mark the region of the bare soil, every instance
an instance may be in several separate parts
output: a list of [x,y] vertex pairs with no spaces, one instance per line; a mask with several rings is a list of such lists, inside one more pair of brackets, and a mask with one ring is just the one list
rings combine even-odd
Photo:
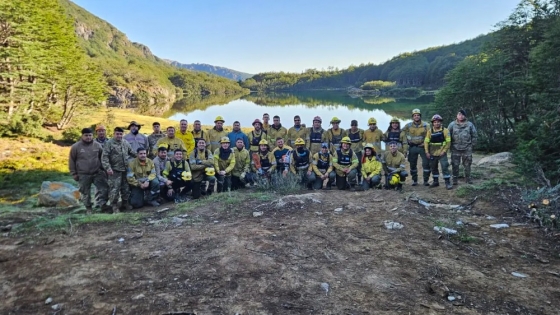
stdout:
[[[460,200],[444,188],[407,187],[405,193],[376,190],[367,192],[321,191],[307,197],[303,195],[282,198],[288,203],[277,207],[277,203],[252,201],[227,209],[216,205],[202,206],[189,214],[180,226],[167,219],[155,224],[148,222],[162,218],[157,213],[140,225],[93,225],[76,228],[69,234],[39,234],[0,237],[0,314],[112,314],[123,314],[546,314],[558,314],[560,295],[560,276],[549,272],[560,272],[557,240],[544,235],[531,224],[514,224],[510,228],[498,230],[490,228],[490,224],[519,222],[508,205],[508,199],[519,198],[506,192],[493,199],[480,199],[462,211],[420,206],[416,198],[442,203],[467,204],[472,200]],[[470,242],[436,233],[433,229],[435,225],[450,225],[458,219],[465,224],[462,233]],[[386,219],[404,224],[402,230],[387,230],[383,223]],[[513,277],[512,272],[526,274],[526,278]],[[253,218],[253,211],[264,211],[262,216]],[[53,304],[60,304],[60,311],[51,310]],[[53,297],[51,305],[44,305],[47,297]],[[154,208],[145,208],[141,211],[152,212]],[[321,286],[328,283],[328,292]]]

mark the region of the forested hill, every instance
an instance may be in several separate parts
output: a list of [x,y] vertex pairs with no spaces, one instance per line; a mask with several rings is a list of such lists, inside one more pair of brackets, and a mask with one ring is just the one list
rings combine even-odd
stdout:
[[132,42],[123,33],[107,22],[99,18],[68,0],[59,0],[65,11],[73,20],[76,33],[80,44],[87,54],[100,68],[103,73],[111,95],[110,100],[118,102],[136,101],[154,103],[167,103],[173,101],[177,94],[221,94],[238,93],[243,92],[236,83],[219,77],[197,72],[183,70],[173,67],[163,60],[154,55],[147,46]]
[[244,80],[253,76],[253,74],[246,73],[238,71],[224,67],[216,66],[208,64],[200,63],[184,64],[173,60],[163,59],[167,62],[172,65],[177,67],[191,70],[204,72],[213,74],[230,79],[235,81]]
[[244,81],[242,86],[253,90],[300,90],[334,88],[345,88],[349,86],[359,87],[365,82],[377,80],[396,82],[398,87],[421,87],[431,89],[442,86],[445,74],[453,68],[466,57],[480,52],[485,43],[489,42],[493,35],[489,34],[459,43],[443,46],[429,48],[419,51],[401,54],[379,65],[371,64],[362,64],[358,66],[352,66],[341,70],[330,67],[326,70],[308,69],[302,73],[270,72],[257,74],[251,78]]

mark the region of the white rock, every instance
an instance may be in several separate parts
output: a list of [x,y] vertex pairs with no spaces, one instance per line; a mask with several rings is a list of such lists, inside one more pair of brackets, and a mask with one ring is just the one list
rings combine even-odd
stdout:
[[177,217],[173,217],[171,221],[171,223],[177,226],[178,226],[182,225],[185,220],[186,219],[184,219]]
[[483,158],[477,162],[477,165],[481,166],[482,165],[498,165],[503,164],[511,160],[513,156],[512,153],[508,152],[502,152],[486,157]]
[[497,219],[493,216],[487,216],[486,219],[489,220],[494,220]]
[[123,238],[119,238],[118,242],[122,243],[123,242],[126,240]]
[[263,211],[255,211],[251,214],[253,214],[253,217],[259,217],[263,215]]
[[338,208],[334,209],[334,212],[339,212],[343,211],[343,208]]
[[329,284],[327,283],[321,283],[321,287],[326,293],[327,295],[329,291]]
[[404,226],[403,224],[396,222],[386,220],[386,221],[383,222],[386,228],[390,230],[394,230],[392,229],[398,230],[402,229]]
[[444,227],[435,226],[434,228],[434,232],[435,231],[441,234],[441,233],[450,234],[457,234],[457,231],[453,229],[451,229]]
[[456,299],[455,296],[450,295],[446,298],[450,301],[454,301]]
[[524,278],[528,277],[528,275],[521,273],[516,272],[512,272],[511,274],[516,277]]
[[134,297],[133,296],[133,300],[138,300],[144,298],[145,296],[144,294],[140,294],[138,295]]
[[496,229],[509,228],[509,225],[507,224],[493,224],[489,226]]
[[45,300],[45,304],[47,305],[51,303],[52,303],[53,299],[50,297],[49,297]]
[[51,306],[51,309],[57,311],[55,310],[59,310],[61,307],[61,305],[60,304],[55,304]]

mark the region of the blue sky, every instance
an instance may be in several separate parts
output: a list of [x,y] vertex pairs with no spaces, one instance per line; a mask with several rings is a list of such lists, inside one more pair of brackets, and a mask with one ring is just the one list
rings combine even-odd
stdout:
[[157,56],[185,63],[206,63],[251,73],[270,71],[300,72],[310,68],[325,69],[330,66],[342,68],[363,63],[381,63],[400,53],[459,42],[492,31],[495,24],[506,19],[521,0],[372,0],[368,1],[288,0],[282,1],[174,0],[72,0],[77,4],[110,23],[126,34],[130,40],[147,45]]

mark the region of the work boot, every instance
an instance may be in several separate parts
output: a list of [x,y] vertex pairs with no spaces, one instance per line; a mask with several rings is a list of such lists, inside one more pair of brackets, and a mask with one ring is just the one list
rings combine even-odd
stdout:
[[92,213],[92,207],[90,206],[91,207],[86,207],[86,213],[87,215],[91,215]]
[[445,183],[446,187],[447,190],[451,190],[453,187],[450,181],[450,179],[445,179]]
[[327,182],[326,186],[326,190],[331,190],[332,188],[332,182],[328,181],[330,182]]
[[453,176],[452,183],[454,185],[458,185],[458,178],[455,176]]
[[156,200],[152,200],[154,201],[149,202],[150,205],[155,207],[160,206],[160,202],[159,204]]
[[112,210],[113,214],[118,214],[120,212],[119,209],[118,205],[116,204],[112,206]]
[[417,186],[418,185],[418,181],[413,181],[412,185],[410,186]]
[[104,213],[110,213],[112,209],[113,208],[109,205],[105,204],[102,206],[101,207],[101,212]]
[[120,207],[124,210],[128,210],[129,211],[133,209],[133,208],[129,203],[128,201],[123,201],[122,203],[122,207]]
[[[432,187],[428,182],[428,180],[424,180],[424,181],[423,185],[426,186],[428,186]],[[439,183],[436,181],[433,182],[437,184],[437,186],[439,186]],[[434,187],[436,187],[435,185]]]
[[396,187],[397,191],[398,191],[402,192],[403,186],[403,185],[399,183],[398,185],[397,183],[397,189]]
[[[434,180],[431,185],[429,185],[430,188],[439,187],[439,183],[438,179],[434,179]],[[427,183],[426,181],[424,185],[427,185]]]

